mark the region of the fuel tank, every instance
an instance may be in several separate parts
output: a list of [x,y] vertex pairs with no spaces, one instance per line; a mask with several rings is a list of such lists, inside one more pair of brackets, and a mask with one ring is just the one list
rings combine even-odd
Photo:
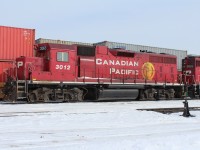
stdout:
[[123,100],[133,100],[137,98],[139,94],[139,90],[137,89],[102,89],[104,90],[100,90],[99,93],[98,100],[116,100],[114,99],[118,100],[122,99]]

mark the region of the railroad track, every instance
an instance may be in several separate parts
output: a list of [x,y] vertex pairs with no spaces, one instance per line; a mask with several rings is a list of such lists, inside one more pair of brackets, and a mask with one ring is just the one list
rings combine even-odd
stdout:
[[[90,100],[78,101],[70,102],[56,101],[42,102],[28,103],[28,102],[24,100],[10,101],[6,101],[0,100],[0,105],[3,104],[37,104],[48,103],[52,104],[50,103],[75,103],[90,102],[97,102],[95,103],[102,102],[137,102],[144,101],[142,102],[147,101],[170,101],[168,102],[173,101],[180,100],[180,101],[182,100],[183,102],[184,98],[175,98],[172,100],[168,100],[164,99],[156,100],[155,99],[149,100],[140,100],[134,99],[136,100],[132,99],[131,100],[129,99],[112,99],[96,100]],[[198,100],[196,99],[188,99],[188,101],[193,100]]]
[[[145,111],[153,111],[165,114],[169,114],[174,113],[183,112],[185,108],[183,107],[178,107],[176,108],[156,108],[142,109],[138,109],[136,110]],[[200,107],[189,107],[189,110],[192,111],[200,111]]]

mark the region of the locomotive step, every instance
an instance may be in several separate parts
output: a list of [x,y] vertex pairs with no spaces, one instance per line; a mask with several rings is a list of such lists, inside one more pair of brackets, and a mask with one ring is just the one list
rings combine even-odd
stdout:
[[18,86],[18,91],[19,89],[24,90],[25,88],[25,86]]

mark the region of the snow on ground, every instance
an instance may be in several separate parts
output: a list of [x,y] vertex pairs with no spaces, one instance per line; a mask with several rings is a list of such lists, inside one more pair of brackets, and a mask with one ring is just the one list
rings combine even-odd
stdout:
[[[190,111],[191,114],[197,116],[188,118],[182,117],[182,113],[174,113],[169,115],[148,111],[139,111],[135,109],[148,108],[157,108],[161,107],[165,108],[172,107],[183,107],[183,101],[161,101],[121,102],[81,103],[44,104],[30,104],[10,105],[0,104],[0,149],[3,150],[44,150],[71,150],[69,149],[103,150],[181,150],[185,149],[190,150],[200,149],[200,111]],[[193,100],[188,102],[190,107],[200,107],[200,100]]]

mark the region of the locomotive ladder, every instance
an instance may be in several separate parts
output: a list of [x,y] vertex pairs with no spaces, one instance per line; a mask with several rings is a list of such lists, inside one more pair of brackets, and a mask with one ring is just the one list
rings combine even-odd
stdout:
[[27,91],[28,91],[27,87],[26,80],[17,80],[16,85],[17,83],[16,89],[17,87],[16,92],[16,99],[26,99],[27,97]]

